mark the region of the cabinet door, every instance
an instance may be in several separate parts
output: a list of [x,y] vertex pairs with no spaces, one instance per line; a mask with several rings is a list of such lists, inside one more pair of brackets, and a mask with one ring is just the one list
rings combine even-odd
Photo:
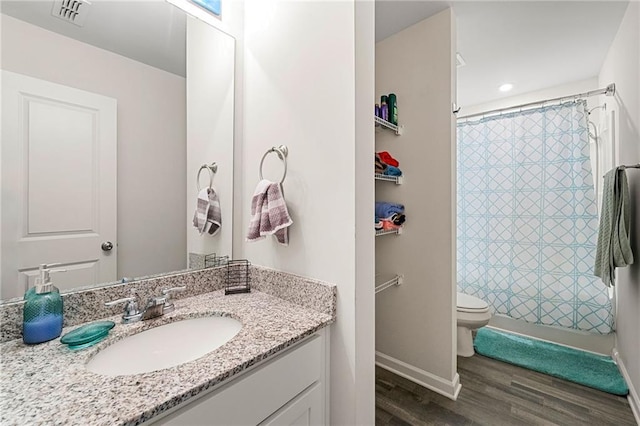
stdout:
[[241,426],[255,425],[268,418],[281,407],[285,407],[298,396],[302,395],[314,385],[321,382],[324,372],[322,353],[324,335],[318,335],[313,337],[254,370],[191,402],[179,405],[165,415],[151,420],[156,424],[182,426],[192,425]]
[[271,416],[260,424],[262,426],[303,426],[320,425],[325,424],[324,418],[324,409],[322,401],[322,386],[316,383],[292,400]]

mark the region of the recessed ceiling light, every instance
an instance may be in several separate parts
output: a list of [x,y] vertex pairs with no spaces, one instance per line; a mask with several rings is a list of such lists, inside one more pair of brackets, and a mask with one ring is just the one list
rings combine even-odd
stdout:
[[505,83],[499,87],[499,89],[501,92],[505,92],[509,91],[513,88],[513,84],[509,83]]

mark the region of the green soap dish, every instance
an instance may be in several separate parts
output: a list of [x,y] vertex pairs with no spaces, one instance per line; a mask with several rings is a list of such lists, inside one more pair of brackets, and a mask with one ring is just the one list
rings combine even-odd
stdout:
[[68,345],[69,349],[76,350],[87,348],[92,346],[106,338],[110,331],[116,324],[112,321],[101,321],[89,324],[80,327],[62,336],[61,343]]

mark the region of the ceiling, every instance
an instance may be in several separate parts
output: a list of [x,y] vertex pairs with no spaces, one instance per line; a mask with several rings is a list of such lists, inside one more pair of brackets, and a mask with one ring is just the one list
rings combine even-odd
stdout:
[[[376,42],[381,40],[449,7],[453,7],[457,20],[457,49],[467,64],[458,68],[458,105],[470,106],[506,97],[591,78],[598,75],[608,49],[616,33],[628,4],[626,1],[420,1],[376,0]],[[515,87],[507,93],[498,92],[498,87],[504,83],[512,83]]]
[[[468,106],[597,76],[628,4],[623,1],[437,1],[376,0],[376,42],[452,6],[457,19],[457,49],[467,63],[458,69],[458,105]],[[185,76],[185,14],[164,0],[141,1],[93,0],[84,27],[79,27],[51,15],[53,1],[20,1],[1,1],[2,12],[22,20],[179,75]],[[505,94],[498,91],[498,87],[505,82],[513,83],[515,89]]]
[[163,0],[141,1],[93,0],[89,8],[83,27],[52,16],[53,1],[21,0],[19,1],[4,1],[0,3],[1,12],[27,22],[66,36],[110,51],[181,76],[186,75],[186,20],[184,12]]

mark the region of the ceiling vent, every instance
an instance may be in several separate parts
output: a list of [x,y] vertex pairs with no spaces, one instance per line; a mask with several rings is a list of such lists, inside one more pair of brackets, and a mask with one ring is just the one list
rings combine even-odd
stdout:
[[459,68],[467,64],[459,52],[457,52],[456,55],[456,64],[457,68]]
[[66,21],[81,27],[83,26],[86,20],[91,4],[88,0],[55,0],[53,6],[52,15]]

